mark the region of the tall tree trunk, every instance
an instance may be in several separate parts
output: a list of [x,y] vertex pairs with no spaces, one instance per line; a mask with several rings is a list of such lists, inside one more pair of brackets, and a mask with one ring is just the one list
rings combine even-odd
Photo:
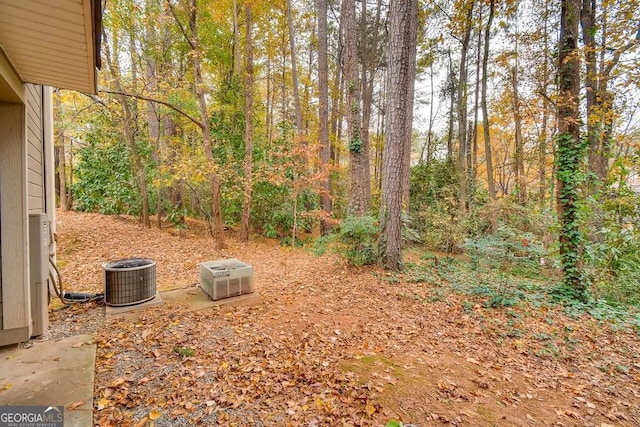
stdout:
[[328,235],[331,231],[331,223],[327,220],[331,215],[332,207],[329,166],[330,159],[329,120],[328,104],[329,100],[328,87],[328,41],[327,0],[317,0],[318,26],[318,74],[319,98],[318,102],[319,118],[320,167],[323,175],[322,179],[320,195],[320,204],[324,213],[327,218],[322,219],[320,227],[322,235]]
[[[582,8],[580,18],[580,22],[582,30],[582,39],[584,46],[585,68],[586,107],[587,111],[587,140],[589,145],[588,158],[589,169],[594,172],[598,169],[599,153],[601,149],[600,144],[600,122],[599,117],[600,113],[596,110],[598,91],[598,78],[596,54],[596,42],[595,40],[597,27],[595,21],[595,0],[582,0]],[[599,179],[592,180],[587,187],[589,193],[596,194],[599,189]]]
[[471,33],[474,4],[474,0],[464,2],[464,6],[466,13],[464,28],[464,33],[461,42],[461,49],[459,79],[457,91],[458,143],[459,150],[458,155],[458,169],[460,173],[460,206],[462,211],[466,211],[469,193],[468,182],[468,168],[467,159],[469,148],[469,142],[467,132],[467,113],[468,95],[467,80],[468,76],[467,67],[467,57]]
[[454,122],[455,110],[454,112],[456,95],[453,70],[453,62],[450,49],[448,52],[447,50],[448,62],[448,73],[447,80],[449,84],[449,108],[447,138],[447,161],[453,162],[454,150]]
[[[132,139],[130,145],[134,160],[135,174],[139,182],[139,186],[142,200],[142,221],[147,227],[151,227],[150,218],[150,214],[149,193],[146,178],[146,174],[139,149],[136,140],[137,132],[138,104],[135,98],[131,104],[127,104],[130,109],[129,115],[131,122],[131,130]],[[133,93],[137,93],[138,73],[138,59],[136,49],[136,38],[137,34],[135,26],[135,18],[133,15],[128,29],[129,35],[129,50],[131,78],[131,89]],[[118,74],[121,78],[120,71],[119,62],[116,57],[118,69]]]
[[236,77],[240,72],[241,66],[240,43],[240,37],[238,21],[238,9],[237,0],[233,0],[233,49],[232,53],[233,57],[232,68],[233,66],[232,73]]
[[522,123],[519,90],[518,66],[518,62],[516,59],[516,64],[511,71],[511,79],[513,95],[513,111],[515,130],[515,165],[517,193],[517,198],[520,204],[525,204],[527,200],[526,181],[524,166],[524,146],[522,132]]
[[[178,179],[177,183],[170,189],[171,192],[170,199],[174,209],[176,209],[178,213],[176,218],[171,222],[175,225],[186,226],[184,214],[184,209],[183,195],[184,187],[182,179]],[[170,147],[171,140],[178,135],[176,124],[171,115],[165,115],[162,120],[162,144],[166,147]],[[169,157],[167,163],[169,165],[174,164],[176,160],[177,150],[169,149]]]
[[[139,189],[142,202],[142,209],[141,220],[146,227],[150,227],[149,210],[149,201],[145,169],[136,142],[136,128],[137,130],[136,118],[129,103],[129,101],[125,95],[119,94],[117,97],[122,108],[122,112],[124,121],[123,128],[125,142],[131,153],[133,160],[133,169]],[[117,57],[113,58],[104,31],[103,36],[105,52],[108,67],[114,84],[118,92],[124,93],[123,89],[119,63]],[[114,53],[119,52],[118,41],[114,37]]]
[[402,195],[404,176],[409,174],[405,160],[405,152],[410,146],[413,111],[414,84],[416,69],[416,41],[418,0],[391,1],[389,14],[390,18],[389,27],[390,46],[388,51],[387,122],[383,157],[382,194],[380,215],[381,233],[380,251],[381,255],[381,264],[385,267],[396,271],[402,268],[402,238],[401,233]]
[[179,19],[171,2],[167,2],[176,22],[179,26],[191,49],[190,59],[193,67],[194,77],[194,86],[200,112],[201,120],[199,125],[202,131],[205,155],[210,164],[210,170],[208,171],[211,199],[211,205],[213,228],[213,233],[216,240],[216,249],[222,249],[226,247],[224,235],[224,227],[222,217],[220,198],[221,185],[218,177],[215,171],[216,166],[213,154],[213,147],[210,129],[210,120],[206,103],[200,58],[201,53],[198,45],[197,12],[197,4],[196,0],[191,0],[189,7],[189,34],[186,30]]
[[538,148],[539,152],[539,170],[538,174],[539,180],[539,193],[540,205],[543,206],[545,202],[547,177],[546,178],[547,170],[547,150],[548,152],[547,144],[548,132],[549,112],[546,100],[543,103],[543,107],[541,129]]
[[357,61],[358,57],[357,50],[357,37],[355,13],[355,0],[343,0],[342,5],[344,20],[345,59],[345,81],[348,142],[351,168],[349,210],[350,214],[361,216],[366,214],[369,206],[370,192],[370,180],[367,174],[368,168],[368,147],[362,137],[361,112],[360,106],[361,98],[358,67]]
[[59,207],[66,211],[70,208],[67,197],[66,159],[64,129],[60,117],[62,105],[61,106],[60,89],[55,89],[53,96],[55,108],[54,109],[54,121],[56,124],[56,135],[55,146],[57,153],[57,168],[59,188]]
[[[429,75],[430,79],[430,99],[429,118],[427,134],[427,142],[426,140],[427,150],[426,163],[429,164],[432,159],[433,153],[433,136],[434,114],[434,109],[433,107],[435,98],[434,81],[434,76],[433,61],[431,61],[430,66],[430,71]],[[421,161],[423,160],[423,156],[421,154]]]
[[[587,89],[587,137],[589,144],[589,169],[595,174],[595,180],[590,187],[591,192],[595,194],[607,182],[612,143],[613,120],[615,116],[613,107],[614,93],[608,89],[610,81],[623,53],[636,46],[640,41],[640,20],[636,25],[634,38],[615,49],[608,46],[608,12],[607,8],[612,6],[603,5],[602,15],[600,19],[602,29],[600,38],[601,42],[601,54],[599,72],[596,62],[596,45],[595,36],[597,28],[596,17],[596,0],[582,0],[581,22],[585,54],[586,70],[585,85]],[[605,52],[610,53],[611,58],[605,58]]]
[[287,0],[287,15],[289,34],[289,40],[291,60],[292,80],[294,97],[295,119],[298,138],[301,138],[304,134],[301,105],[300,101],[298,76],[295,39],[295,33],[293,23],[293,16],[291,0]]
[[253,161],[253,90],[254,83],[253,60],[253,47],[251,30],[252,22],[252,4],[248,0],[245,5],[246,24],[246,44],[245,93],[245,148],[244,171],[245,178],[244,187],[244,193],[240,234],[240,240],[244,242],[248,241],[249,236],[250,214],[250,209],[252,198],[252,187],[253,183],[252,179]]
[[341,124],[343,117],[343,97],[344,75],[343,71],[344,67],[344,47],[343,38],[344,18],[341,14],[340,21],[340,27],[338,33],[338,38],[335,71],[334,83],[331,88],[331,114],[330,121],[331,123],[330,138],[333,142],[330,149],[330,159],[334,166],[339,166],[339,147],[341,139],[341,132],[342,128]]
[[[365,38],[366,32],[366,1],[362,1],[361,34],[361,38],[363,46],[362,77],[362,137],[364,145],[369,148],[371,147],[370,134],[370,128],[373,100],[373,96],[375,73],[378,62],[377,51],[379,40],[379,30],[381,17],[382,1],[377,0],[375,20],[373,27],[373,32],[370,46],[366,46]],[[367,160],[364,164],[366,177],[370,177],[370,162]],[[369,189],[371,185],[369,178]],[[369,153],[366,158],[369,159]],[[367,152],[371,151],[368,148]]]
[[[472,129],[472,156],[467,156],[471,163],[471,167],[469,171],[470,195],[470,208],[473,209],[475,202],[478,164],[478,123],[479,101],[479,97],[481,81],[480,75],[481,63],[482,33],[482,27],[479,23],[477,30],[476,66],[475,84],[474,93],[473,126]],[[480,4],[479,20],[482,22],[483,6],[484,5]]]
[[541,90],[543,107],[542,116],[541,132],[539,138],[539,192],[540,206],[544,206],[545,202],[547,181],[547,175],[548,133],[550,107],[548,100],[548,89],[550,76],[549,57],[549,37],[548,33],[549,7],[545,0],[543,15],[543,42],[544,46],[543,53],[543,84]]
[[580,137],[580,112],[579,108],[580,72],[580,64],[578,52],[578,29],[581,5],[579,0],[562,0],[560,36],[558,63],[558,81],[560,97],[558,106],[557,165],[557,208],[560,225],[559,242],[564,284],[574,292],[576,299],[587,300],[587,285],[582,276],[581,236],[578,214],[579,186],[578,178],[584,150]]
[[215,171],[215,161],[213,155],[213,147],[209,123],[210,121],[206,104],[200,59],[200,55],[197,25],[197,4],[196,0],[192,0],[190,14],[189,25],[191,32],[191,43],[192,51],[191,58],[194,70],[194,79],[196,95],[201,115],[203,137],[206,156],[211,164],[211,169],[209,173],[209,177],[211,194],[211,204],[214,236],[216,237],[217,245],[217,249],[222,249],[226,247],[225,243],[220,198],[221,185],[218,177]]
[[496,192],[494,180],[494,175],[491,143],[490,134],[490,122],[487,103],[488,62],[491,30],[495,9],[495,0],[490,0],[489,9],[489,15],[484,37],[484,42],[482,66],[481,101],[481,105],[483,116],[483,126],[485,153],[487,172],[488,193],[491,200],[496,200]]
[[[153,149],[155,163],[158,171],[162,171],[162,152],[160,136],[160,120],[157,113],[155,103],[146,100],[146,107],[149,137],[149,140]],[[156,60],[154,55],[150,54],[145,57],[145,74],[147,89],[154,94],[157,90]],[[162,180],[158,180],[156,207],[156,225],[158,229],[162,229],[162,211],[163,191]],[[145,31],[145,45],[153,45],[156,39],[154,31],[151,23],[147,23]],[[153,12],[153,1],[146,0],[146,12],[148,18]]]

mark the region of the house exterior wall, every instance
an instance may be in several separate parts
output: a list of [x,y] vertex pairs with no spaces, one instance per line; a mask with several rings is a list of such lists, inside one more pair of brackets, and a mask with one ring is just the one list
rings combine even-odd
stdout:
[[27,124],[26,104],[18,103],[0,103],[0,165],[0,245],[2,256],[1,280],[2,302],[2,322],[0,332],[0,345],[4,345],[28,340],[31,334],[30,295],[28,264],[27,166],[26,140]]
[[43,103],[43,87],[31,84],[26,84],[27,94],[27,164],[28,200],[28,211],[30,214],[35,213],[45,213],[45,193],[44,142],[44,126]]
[[[46,290],[41,287],[36,291],[31,283],[29,269],[29,214],[46,213],[49,222],[54,222],[53,177],[53,147],[51,123],[52,118],[50,89],[37,85],[25,84],[26,103],[0,103],[0,188],[0,346],[28,340],[33,333],[40,334],[48,323],[46,312]],[[34,329],[35,319],[38,327]]]

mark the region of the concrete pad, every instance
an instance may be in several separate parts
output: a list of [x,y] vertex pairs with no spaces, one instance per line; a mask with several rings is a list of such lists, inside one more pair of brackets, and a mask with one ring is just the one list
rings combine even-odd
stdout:
[[124,306],[118,306],[120,307],[105,305],[105,314],[108,316],[118,315],[140,310],[145,308],[159,305],[163,303],[163,301],[159,293],[155,293],[157,294],[153,298],[146,302],[132,305]]
[[40,342],[29,348],[17,348],[3,352],[0,356],[0,405],[27,405],[64,406],[64,426],[93,427],[93,404],[94,370],[96,351],[96,345],[92,335],[78,335],[57,341]]
[[166,304],[171,305],[181,306],[189,310],[194,311],[209,308],[224,306],[236,306],[258,304],[261,300],[260,295],[255,291],[252,293],[213,301],[199,286],[171,290],[162,292],[162,296]]

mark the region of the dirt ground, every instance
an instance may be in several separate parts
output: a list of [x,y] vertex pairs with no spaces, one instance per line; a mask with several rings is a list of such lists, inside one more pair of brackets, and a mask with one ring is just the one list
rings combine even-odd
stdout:
[[254,285],[261,297],[249,305],[192,311],[167,303],[124,318],[105,318],[103,307],[94,303],[59,309],[52,305],[52,326],[48,338],[95,331],[98,344],[94,401],[96,425],[156,425],[314,426],[383,425],[393,419],[421,426],[455,425],[476,426],[640,426],[640,342],[637,331],[627,328],[615,328],[586,316],[575,318],[554,307],[487,308],[451,294],[428,302],[406,296],[424,293],[429,284],[408,282],[402,275],[392,278],[379,268],[349,268],[333,255],[314,256],[307,249],[282,247],[275,241],[257,238],[243,245],[230,233],[226,250],[216,251],[212,240],[196,222],[183,232],[144,228],[134,218],[58,211],[58,259],[66,290],[102,292],[102,263],[140,255],[157,260],[157,284],[159,291],[197,286],[199,262],[235,257],[254,266]]

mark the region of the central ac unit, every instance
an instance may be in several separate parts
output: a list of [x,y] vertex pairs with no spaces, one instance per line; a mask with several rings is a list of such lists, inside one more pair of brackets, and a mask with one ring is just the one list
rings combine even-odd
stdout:
[[253,292],[253,267],[236,259],[229,259],[225,260],[221,260],[205,262],[200,264],[200,286],[207,295],[214,301],[225,298],[251,293]]

